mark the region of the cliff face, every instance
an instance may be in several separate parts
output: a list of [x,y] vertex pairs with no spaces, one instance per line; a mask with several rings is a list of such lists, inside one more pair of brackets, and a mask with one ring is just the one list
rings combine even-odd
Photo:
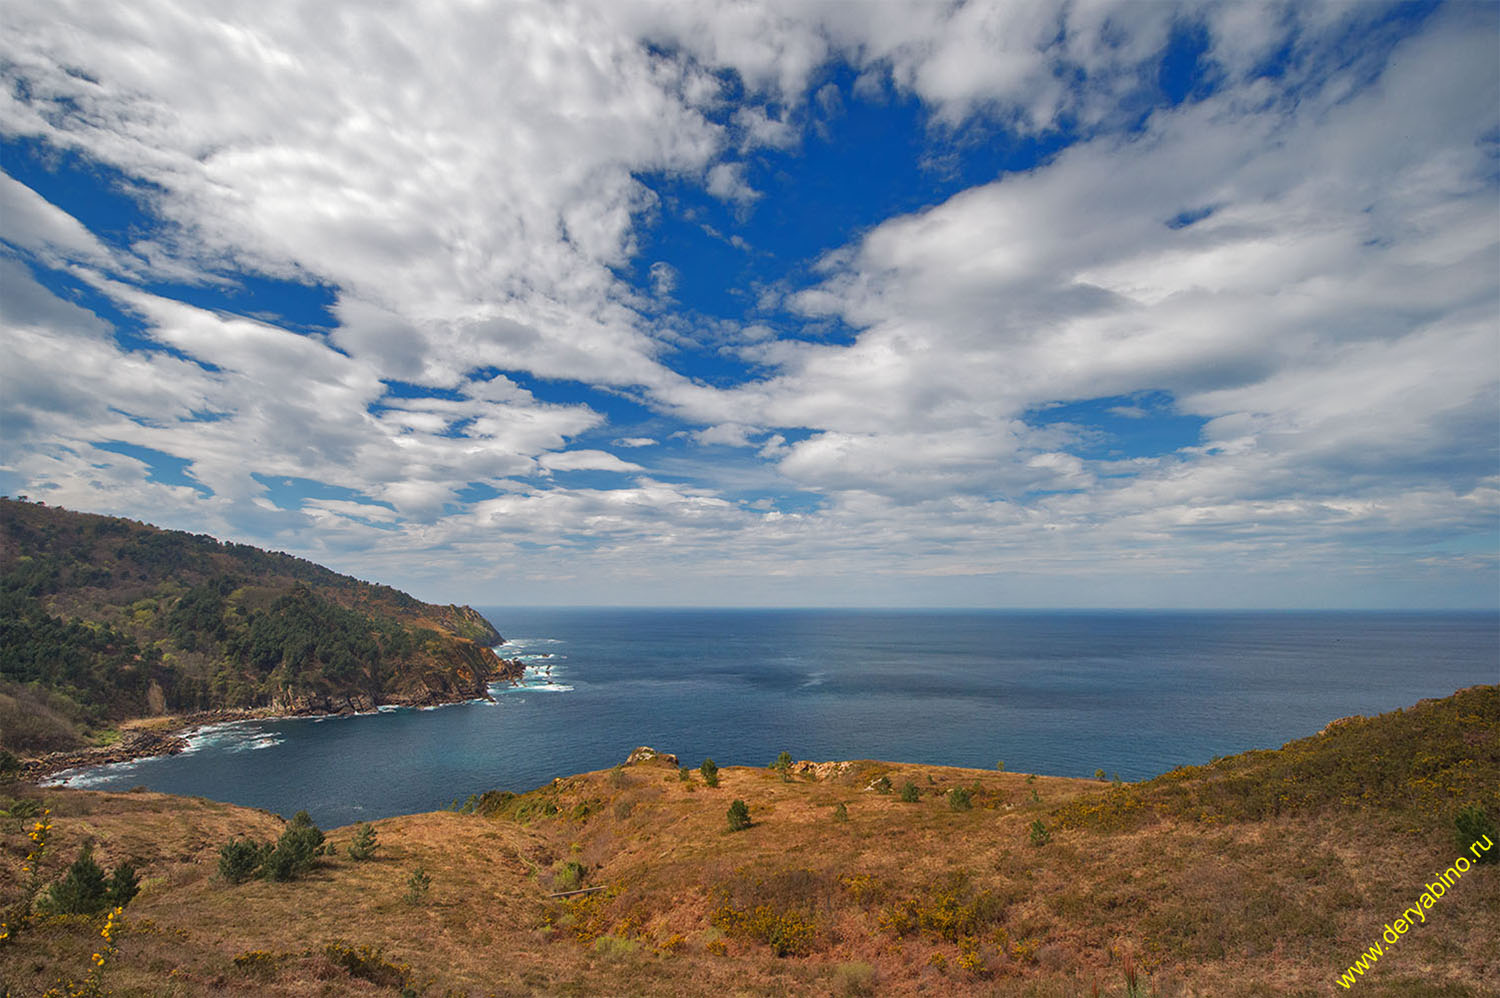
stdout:
[[503,661],[490,649],[504,640],[491,623],[471,607],[427,604],[395,589],[354,579],[292,556],[119,519],[0,499],[0,735],[6,746],[22,751],[76,747],[94,732],[125,718],[232,708],[266,708],[279,713],[331,713],[367,710],[382,703],[433,704],[485,696],[489,682],[520,677],[520,663]]

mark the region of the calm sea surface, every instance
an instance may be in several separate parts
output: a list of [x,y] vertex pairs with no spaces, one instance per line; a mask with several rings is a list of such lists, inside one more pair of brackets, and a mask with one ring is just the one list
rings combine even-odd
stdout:
[[1383,712],[1473,684],[1500,682],[1500,618],[1493,614],[1053,613],[495,608],[482,610],[507,638],[501,653],[530,663],[524,686],[495,688],[496,701],[341,718],[246,722],[204,730],[186,754],[88,770],[70,777],[70,785],[114,789],[137,786],[261,807],[286,815],[305,807],[322,827],[436,808],[485,789],[528,790],[561,775],[614,766],[637,745],[651,745],[695,766],[707,755],[722,765],[765,765],[784,749],[798,759],[881,759],[990,768],[1002,759],[1009,770],[1082,777],[1100,768],[1129,780],[1308,735],[1336,717]]

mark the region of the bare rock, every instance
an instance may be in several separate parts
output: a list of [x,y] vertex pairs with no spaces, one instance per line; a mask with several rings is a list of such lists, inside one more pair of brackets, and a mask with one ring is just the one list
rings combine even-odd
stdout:
[[661,753],[650,747],[642,746],[632,751],[626,761],[625,765],[632,765],[649,762],[659,765],[669,765],[674,768],[679,766],[678,758],[674,755],[666,753]]

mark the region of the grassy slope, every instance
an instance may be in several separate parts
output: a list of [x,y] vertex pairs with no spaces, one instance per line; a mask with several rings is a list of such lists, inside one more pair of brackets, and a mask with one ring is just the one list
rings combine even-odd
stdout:
[[[392,588],[352,579],[300,558],[125,520],[0,499],[0,582],[11,641],[37,643],[42,666],[64,654],[78,656],[80,681],[25,684],[26,656],[17,657],[13,676],[0,671],[0,737],[9,748],[33,752],[77,747],[121,719],[152,713],[152,682],[158,691],[155,706],[171,712],[265,705],[273,695],[306,697],[363,696],[376,700],[455,699],[482,693],[484,678],[504,668],[488,647],[501,639],[492,626],[469,607],[428,605]],[[330,633],[330,625],[306,622],[305,608],[330,607],[358,651],[342,673],[324,662],[254,666],[233,643],[251,633],[254,618],[291,620],[304,609],[299,626],[309,641]],[[208,610],[185,614],[203,587],[226,579],[227,593]],[[88,630],[65,634],[57,630],[76,619]],[[55,623],[20,623],[38,611]]]
[[[726,767],[716,790],[654,762],[570,777],[519,797],[487,797],[488,816],[441,813],[382,820],[377,861],[357,864],[339,852],[303,882],[227,887],[213,875],[217,846],[233,832],[271,838],[280,822],[260,812],[155,795],[41,791],[57,808],[55,870],[90,836],[104,862],[142,858],[148,875],[107,982],[117,995],[396,994],[398,987],[370,983],[385,964],[409,964],[409,979],[427,995],[755,995],[860,993],[873,970],[873,993],[1067,996],[1124,994],[1121,963],[1126,954],[1151,971],[1156,992],[1168,996],[1285,996],[1343,994],[1334,979],[1454,856],[1451,813],[1476,800],[1500,816],[1500,687],[1482,687],[1366,721],[1343,724],[1274,752],[1254,752],[1118,789],[1082,780],[867,762],[786,782],[772,771]],[[1410,998],[1495,995],[1500,973],[1500,866],[1476,867],[1349,993]],[[82,977],[97,924],[52,922],[29,927],[22,944],[0,949],[0,974],[18,994],[37,994],[60,976]],[[608,892],[572,901],[547,899],[556,872],[571,859]],[[0,822],[4,835],[0,888],[13,897],[22,843],[20,822]],[[358,977],[324,949],[329,943],[380,948]],[[401,900],[408,874],[420,864],[434,879],[428,900],[414,907]],[[880,775],[920,788],[916,804],[864,789]],[[724,813],[733,798],[747,800],[755,825],[729,833]],[[977,787],[974,809],[956,813],[941,794],[955,786]],[[1036,819],[1053,828],[1052,842],[1032,847],[1027,830]],[[772,944],[807,954],[777,958]]]

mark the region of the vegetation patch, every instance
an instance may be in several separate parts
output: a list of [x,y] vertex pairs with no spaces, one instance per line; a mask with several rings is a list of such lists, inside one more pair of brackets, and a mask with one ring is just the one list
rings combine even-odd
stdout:
[[365,945],[354,946],[340,942],[333,942],[324,947],[324,955],[335,965],[351,976],[382,987],[403,988],[411,984],[413,977],[411,967],[406,963],[397,964],[386,960],[381,949]]

